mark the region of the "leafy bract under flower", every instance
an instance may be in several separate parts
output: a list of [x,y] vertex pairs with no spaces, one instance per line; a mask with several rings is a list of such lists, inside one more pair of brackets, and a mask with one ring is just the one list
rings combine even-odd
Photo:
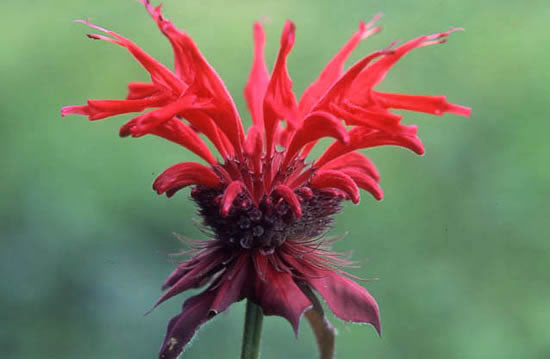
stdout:
[[[349,263],[329,250],[329,243],[319,237],[326,231],[343,200],[359,203],[361,188],[379,200],[383,197],[379,174],[373,163],[357,150],[384,145],[401,146],[419,154],[425,152],[416,127],[402,124],[402,116],[391,111],[397,109],[441,115],[447,112],[465,116],[470,114],[469,108],[447,102],[444,96],[407,95],[374,90],[395,63],[413,49],[441,43],[456,29],[416,38],[399,46],[392,46],[368,55],[344,72],[344,63],[360,41],[381,30],[375,24],[379,15],[367,24],[360,22],[359,28],[298,100],[292,90],[292,83],[287,68],[287,59],[294,45],[296,28],[290,20],[285,23],[280,41],[280,47],[272,72],[268,71],[264,58],[265,34],[261,22],[253,24],[254,58],[244,95],[253,123],[245,132],[235,105],[222,80],[206,60],[190,36],[178,29],[162,15],[160,6],[155,8],[147,0],[142,0],[148,12],[171,45],[174,53],[174,71],[170,70],[125,37],[85,21],[79,20],[102,34],[88,34],[90,38],[110,42],[126,48],[150,75],[151,82],[133,82],[128,85],[128,94],[125,100],[89,100],[86,105],[63,107],[61,115],[80,114],[93,121],[125,113],[141,113],[122,126],[120,136],[139,137],[148,134],[159,136],[187,148],[205,161],[206,165],[193,162],[178,163],[164,171],[153,184],[155,191],[171,196],[184,187],[193,186],[192,197],[197,204],[205,226],[212,234],[213,240],[201,242],[192,252],[193,256],[184,262],[170,275],[163,288],[167,290],[156,305],[188,289],[208,285],[204,292],[187,300],[180,314],[171,320],[160,354],[160,358],[175,358],[192,337],[199,326],[234,302],[247,298],[260,305],[265,314],[285,316],[297,333],[300,316],[312,306],[311,288],[323,297],[334,314],[344,320],[371,324],[380,332],[378,307],[371,294],[354,282],[339,268]],[[316,161],[306,157],[322,137],[334,141]],[[214,155],[204,141],[209,140],[220,154]]]

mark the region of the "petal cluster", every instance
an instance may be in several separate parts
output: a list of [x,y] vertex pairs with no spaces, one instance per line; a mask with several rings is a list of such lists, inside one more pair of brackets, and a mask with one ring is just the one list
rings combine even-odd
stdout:
[[[173,49],[175,67],[172,71],[154,59],[131,41],[116,33],[79,20],[104,34],[88,34],[90,38],[111,42],[127,49],[151,76],[151,83],[132,82],[129,86],[126,100],[90,100],[84,106],[69,106],[62,109],[62,115],[79,114],[88,116],[89,120],[98,120],[119,114],[135,112],[142,113],[121,126],[120,135],[138,137],[148,134],[160,136],[185,147],[203,159],[210,167],[193,164],[177,164],[160,175],[154,186],[158,193],[174,194],[179,189],[196,184],[211,186],[220,185],[212,178],[217,177],[227,187],[233,181],[241,182],[243,190],[248,190],[257,204],[264,195],[270,195],[279,184],[294,190],[309,184],[316,188],[331,188],[339,190],[350,200],[356,202],[360,199],[359,188],[367,191],[379,200],[383,195],[376,169],[367,157],[354,151],[366,148],[385,145],[401,146],[422,155],[424,147],[417,135],[417,127],[401,124],[402,116],[390,111],[396,109],[441,115],[447,112],[467,116],[471,113],[469,108],[449,103],[444,96],[409,95],[376,91],[375,87],[383,80],[389,70],[401,57],[416,48],[445,42],[445,38],[458,29],[418,37],[399,46],[392,46],[368,55],[344,72],[344,63],[359,42],[380,30],[375,24],[379,16],[366,24],[361,22],[358,30],[326,66],[315,81],[307,89],[298,101],[294,94],[286,63],[295,41],[295,25],[287,20],[281,36],[280,47],[272,73],[268,72],[264,57],[265,34],[261,23],[254,23],[254,60],[244,94],[253,122],[245,133],[236,107],[223,82],[201,53],[189,35],[181,31],[163,17],[160,6],[155,8],[145,0],[146,8]],[[307,165],[300,164],[323,136],[333,138],[334,142],[319,159]],[[217,160],[202,138],[208,139],[220,153]],[[245,166],[248,173],[239,168]],[[276,148],[285,148],[281,153]]]
[[[186,147],[206,163],[182,162],[169,167],[154,181],[153,188],[160,194],[173,195],[182,188],[194,186],[192,194],[206,227],[212,231],[213,240],[202,243],[193,251],[193,257],[180,265],[164,284],[166,291],[157,304],[188,289],[206,285],[208,289],[184,302],[182,312],[170,322],[160,357],[175,358],[191,338],[199,326],[234,302],[247,298],[259,304],[266,315],[279,315],[287,318],[297,332],[300,315],[312,305],[311,288],[321,295],[335,314],[345,320],[370,323],[380,332],[380,325],[377,304],[367,291],[350,279],[338,268],[347,263],[328,249],[320,238],[340,208],[339,203],[344,200],[359,203],[361,188],[378,200],[383,198],[379,173],[370,159],[357,150],[384,145],[400,146],[419,154],[425,152],[416,127],[402,123],[402,116],[391,111],[397,109],[441,115],[447,112],[469,117],[470,108],[447,102],[446,97],[389,93],[375,90],[392,66],[413,49],[444,42],[451,33],[459,29],[424,36],[371,53],[344,71],[344,62],[362,40],[380,31],[377,14],[369,23],[360,22],[358,29],[298,99],[294,95],[286,61],[295,43],[296,27],[290,20],[285,23],[280,40],[280,48],[270,74],[264,58],[265,34],[261,22],[253,24],[254,47],[252,68],[243,94],[253,123],[245,130],[235,105],[223,82],[189,35],[177,28],[161,14],[161,6],[154,7],[146,0],[141,0],[162,34],[168,39],[174,54],[174,70],[164,66],[127,38],[83,20],[78,20],[99,32],[87,35],[92,39],[110,42],[126,49],[150,75],[150,82],[130,82],[125,100],[90,100],[84,105],[64,107],[60,113],[86,115],[91,122],[126,113],[138,113],[120,128],[120,137],[140,137],[150,133]],[[307,157],[322,138],[331,138],[333,142],[318,159],[313,160]],[[218,152],[214,155],[205,141],[209,141]]]

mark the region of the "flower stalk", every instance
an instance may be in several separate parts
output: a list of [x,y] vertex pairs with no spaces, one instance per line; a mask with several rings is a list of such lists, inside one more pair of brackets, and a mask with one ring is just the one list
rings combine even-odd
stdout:
[[251,301],[247,299],[245,318],[242,346],[241,355],[241,359],[255,359],[259,358],[261,336],[263,320],[263,314],[262,309]]

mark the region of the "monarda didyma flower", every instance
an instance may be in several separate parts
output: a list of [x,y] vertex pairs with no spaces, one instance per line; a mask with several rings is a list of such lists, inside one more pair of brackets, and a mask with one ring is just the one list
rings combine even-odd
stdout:
[[[265,315],[278,315],[286,318],[297,333],[301,315],[314,306],[319,309],[315,292],[321,296],[335,315],[343,320],[371,324],[380,333],[379,309],[373,297],[361,286],[352,281],[341,268],[349,264],[343,257],[330,251],[330,241],[323,237],[344,200],[359,203],[361,188],[379,200],[383,197],[376,168],[368,158],[356,150],[385,145],[401,146],[421,155],[424,151],[415,126],[402,125],[401,116],[389,110],[398,109],[441,115],[446,112],[468,116],[471,109],[450,103],[442,96],[423,96],[381,92],[374,89],[384,78],[389,69],[404,55],[415,48],[441,43],[454,30],[416,38],[403,44],[369,54],[344,72],[344,62],[360,41],[380,30],[375,24],[376,18],[368,24],[361,22],[359,28],[297,101],[285,63],[295,41],[295,25],[287,20],[282,33],[279,50],[271,75],[267,69],[263,54],[265,37],[261,22],[254,24],[254,56],[250,77],[243,92],[253,121],[246,133],[234,103],[221,79],[205,59],[189,35],[179,30],[162,16],[160,6],[156,8],[144,1],[148,11],[173,47],[175,70],[169,70],[129,40],[115,33],[84,21],[80,21],[105,34],[88,34],[90,38],[108,41],[126,48],[151,75],[151,83],[131,82],[126,100],[90,100],[84,106],[69,106],[62,109],[62,115],[76,114],[85,115],[92,121],[130,112],[144,112],[122,126],[119,135],[137,137],[149,134],[157,135],[183,146],[202,158],[206,163],[185,162],[174,165],[163,172],[152,185],[155,190],[170,197],[184,187],[193,186],[191,194],[205,227],[211,231],[212,239],[198,242],[192,251],[192,257],[180,264],[164,283],[165,292],[156,305],[188,289],[207,286],[203,292],[186,300],[181,313],[170,321],[160,353],[160,358],[176,358],[201,325],[236,302],[246,298],[259,306]],[[334,138],[333,142],[318,159],[310,160],[306,156],[322,137]],[[216,158],[205,143],[204,137],[214,145],[221,157]]]

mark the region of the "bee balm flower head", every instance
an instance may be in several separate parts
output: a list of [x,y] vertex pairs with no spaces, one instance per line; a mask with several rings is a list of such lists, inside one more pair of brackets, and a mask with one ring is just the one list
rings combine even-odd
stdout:
[[[104,34],[88,34],[90,38],[111,42],[127,49],[152,77],[150,82],[133,82],[129,84],[127,98],[123,100],[90,100],[84,106],[69,106],[62,109],[62,115],[79,114],[95,120],[132,112],[141,113],[122,126],[119,135],[137,137],[151,133],[183,146],[202,158],[205,163],[183,162],[168,168],[154,181],[153,188],[160,194],[173,195],[184,187],[192,186],[191,196],[197,205],[204,224],[212,233],[212,240],[202,241],[194,248],[192,257],[181,264],[169,277],[163,287],[166,291],[156,305],[188,289],[207,286],[203,292],[186,300],[181,313],[171,320],[160,353],[160,358],[175,358],[192,337],[200,325],[235,302],[246,298],[258,304],[266,315],[278,315],[286,318],[297,333],[300,316],[316,301],[314,291],[321,295],[335,315],[344,320],[371,324],[380,333],[379,311],[375,300],[365,289],[349,279],[340,268],[348,264],[343,258],[330,251],[329,243],[322,238],[344,200],[359,203],[361,188],[379,200],[383,197],[378,172],[372,162],[356,150],[383,145],[402,146],[422,155],[424,149],[415,127],[401,124],[401,116],[390,111],[398,109],[441,115],[446,112],[467,116],[471,109],[449,103],[443,96],[405,95],[374,90],[392,66],[410,50],[442,42],[454,30],[416,38],[399,46],[377,51],[365,57],[344,72],[343,63],[360,41],[379,31],[375,18],[367,24],[361,22],[359,28],[297,101],[285,63],[295,42],[295,25],[287,20],[282,33],[279,50],[271,75],[266,68],[263,52],[265,37],[261,23],[254,24],[254,61],[244,93],[253,124],[245,131],[233,101],[221,79],[203,56],[189,35],[179,30],[148,2],[144,1],[147,10],[171,45],[174,53],[174,71],[165,67],[132,42],[118,34],[84,21],[80,21]],[[305,159],[312,148],[324,137],[332,138],[333,142],[317,160]],[[210,141],[219,153],[219,157],[214,156],[201,136]]]

